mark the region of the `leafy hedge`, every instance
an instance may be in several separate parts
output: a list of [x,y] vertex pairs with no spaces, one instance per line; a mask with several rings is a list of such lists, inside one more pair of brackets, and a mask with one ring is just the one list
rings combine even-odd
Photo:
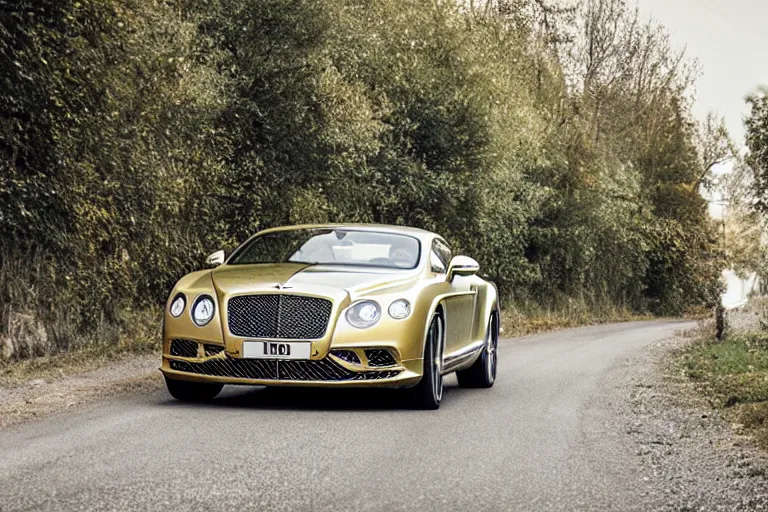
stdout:
[[414,225],[443,233],[456,250],[474,255],[510,302],[530,300],[549,307],[570,299],[670,314],[715,300],[720,263],[715,234],[697,189],[702,169],[695,124],[690,120],[690,74],[656,27],[631,22],[638,17],[619,0],[602,0],[559,12],[533,0],[497,1],[469,9],[463,2],[402,0],[25,0],[0,2],[0,270],[1,328],[14,310],[31,314],[46,326],[59,349],[102,324],[119,324],[126,312],[160,303],[178,275],[199,266],[204,255],[220,247],[231,248],[257,230],[274,225],[308,222],[373,222]]

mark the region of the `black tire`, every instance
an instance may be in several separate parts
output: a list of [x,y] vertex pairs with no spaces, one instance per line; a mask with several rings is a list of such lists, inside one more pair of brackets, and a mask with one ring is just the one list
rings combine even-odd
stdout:
[[211,400],[217,396],[223,388],[223,384],[205,383],[177,380],[165,377],[166,386],[170,394],[177,400],[188,402],[203,402]]
[[499,316],[497,311],[494,311],[489,318],[486,336],[486,343],[481,354],[472,366],[464,370],[456,371],[459,386],[463,388],[488,388],[492,387],[496,379],[498,360],[497,349],[498,345],[499,323]]
[[443,394],[443,386],[442,363],[444,343],[444,325],[443,320],[439,313],[435,313],[432,318],[425,342],[423,365],[423,375],[421,381],[415,387],[410,390],[414,407],[423,410],[435,410],[439,408]]

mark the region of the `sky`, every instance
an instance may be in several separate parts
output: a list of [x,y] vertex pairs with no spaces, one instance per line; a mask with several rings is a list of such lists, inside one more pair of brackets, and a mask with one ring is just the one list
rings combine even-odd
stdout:
[[702,120],[709,110],[713,110],[725,117],[727,126],[735,143],[744,145],[743,117],[749,112],[743,98],[756,90],[758,85],[768,85],[768,0],[637,0],[641,15],[646,18],[651,17],[666,27],[674,47],[686,49],[687,57],[698,59],[702,73],[697,85],[694,115]]
[[[665,26],[670,35],[671,44],[677,48],[684,48],[689,59],[697,59],[702,73],[696,85],[696,102],[693,109],[694,117],[704,119],[709,111],[714,111],[724,117],[729,133],[736,144],[743,149],[745,134],[743,119],[750,112],[744,98],[749,94],[756,91],[758,86],[768,84],[768,0],[636,0],[642,17],[651,18]],[[709,212],[715,218],[721,218],[724,211],[721,194],[716,191],[710,198]],[[714,171],[720,173],[729,171],[731,166],[727,165]]]

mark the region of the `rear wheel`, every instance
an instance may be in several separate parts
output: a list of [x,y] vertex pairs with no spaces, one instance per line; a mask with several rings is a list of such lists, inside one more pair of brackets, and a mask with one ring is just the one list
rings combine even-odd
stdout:
[[224,384],[205,383],[177,380],[165,377],[166,386],[170,394],[177,400],[191,402],[202,402],[210,400],[216,397],[222,390]]
[[493,386],[496,376],[498,360],[497,352],[499,327],[498,314],[495,310],[489,318],[484,347],[482,353],[471,367],[457,372],[459,386],[463,388],[489,388]]
[[411,391],[413,401],[416,408],[427,410],[435,410],[439,408],[443,393],[443,377],[442,373],[443,363],[444,333],[443,320],[439,313],[434,313],[425,342],[423,365],[423,375],[421,381]]

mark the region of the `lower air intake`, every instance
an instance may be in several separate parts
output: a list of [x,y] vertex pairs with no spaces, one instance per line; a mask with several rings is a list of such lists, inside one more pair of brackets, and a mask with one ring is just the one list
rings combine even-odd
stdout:
[[170,360],[170,367],[174,370],[202,375],[262,380],[315,381],[347,381],[376,380],[390,378],[398,375],[401,371],[369,371],[357,372],[348,370],[330,359],[299,361],[252,359],[213,359],[198,363]]
[[187,357],[193,358],[198,356],[198,343],[190,340],[178,339],[171,340],[170,353],[172,356]]
[[206,357],[209,357],[214,356],[220,353],[224,350],[224,347],[222,346],[207,344],[204,345],[204,350]]
[[368,365],[372,367],[381,367],[394,366],[396,363],[395,359],[389,351],[384,349],[370,349],[365,351],[368,361]]
[[359,364],[361,363],[360,359],[356,353],[352,350],[336,349],[338,350],[332,350],[331,353],[334,356],[349,363],[354,364]]

